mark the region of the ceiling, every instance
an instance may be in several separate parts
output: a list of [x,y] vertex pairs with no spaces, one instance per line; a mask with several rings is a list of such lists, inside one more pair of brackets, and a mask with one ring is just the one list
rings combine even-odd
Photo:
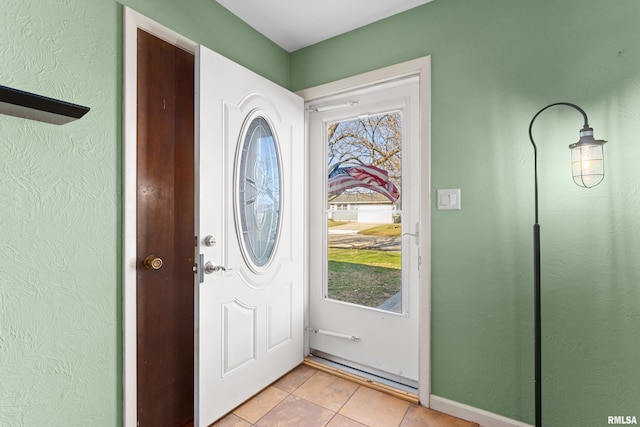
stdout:
[[220,4],[265,36],[289,52],[305,47],[429,2],[433,0],[258,0],[215,0]]

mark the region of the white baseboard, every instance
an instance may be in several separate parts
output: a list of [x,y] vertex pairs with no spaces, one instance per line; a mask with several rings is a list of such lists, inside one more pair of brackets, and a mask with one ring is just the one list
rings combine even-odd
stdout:
[[531,425],[480,409],[437,396],[431,394],[430,399],[430,408],[437,411],[441,412],[469,421],[478,423],[482,427],[533,427]]

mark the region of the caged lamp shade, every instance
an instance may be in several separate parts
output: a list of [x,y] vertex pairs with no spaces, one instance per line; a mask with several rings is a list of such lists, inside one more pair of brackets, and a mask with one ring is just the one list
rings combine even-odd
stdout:
[[593,134],[593,129],[585,125],[580,132],[580,137],[579,141],[569,146],[571,153],[572,173],[574,182],[579,186],[586,188],[590,188],[596,186],[603,180],[605,172],[604,167],[604,155],[603,146],[607,141],[594,139]]

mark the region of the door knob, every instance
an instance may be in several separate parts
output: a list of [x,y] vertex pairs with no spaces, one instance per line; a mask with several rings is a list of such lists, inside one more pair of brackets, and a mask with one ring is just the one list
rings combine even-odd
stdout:
[[158,270],[161,268],[163,264],[163,260],[160,258],[153,255],[150,255],[145,258],[143,264],[146,269]]
[[205,264],[204,268],[204,272],[207,274],[212,274],[212,273],[221,271],[224,272],[231,270],[226,268],[222,266],[218,266],[214,265],[211,261],[209,261]]

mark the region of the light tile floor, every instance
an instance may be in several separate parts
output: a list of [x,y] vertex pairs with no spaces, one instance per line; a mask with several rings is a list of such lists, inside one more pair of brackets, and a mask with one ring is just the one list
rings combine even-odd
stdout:
[[295,369],[216,423],[215,427],[414,427],[478,427],[478,424],[452,417],[397,398],[301,364]]

